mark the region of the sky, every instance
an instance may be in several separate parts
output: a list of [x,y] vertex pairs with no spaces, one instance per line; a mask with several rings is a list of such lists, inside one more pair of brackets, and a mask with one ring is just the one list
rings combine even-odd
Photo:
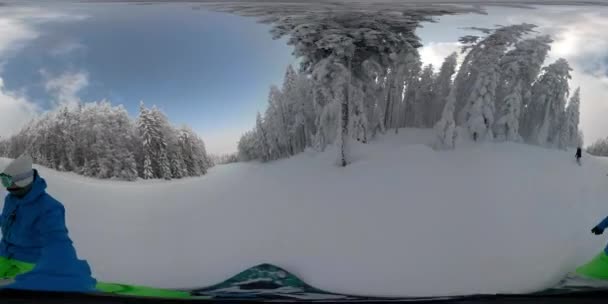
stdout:
[[66,4],[41,7],[19,8],[0,8],[0,77],[2,81],[3,99],[0,103],[0,136],[17,130],[36,113],[54,108],[61,103],[87,102],[105,99],[116,105],[123,104],[131,116],[136,117],[140,100],[149,106],[157,105],[176,126],[188,124],[205,140],[208,150],[213,153],[234,152],[240,135],[254,124],[256,111],[265,109],[270,84],[281,84],[287,66],[295,61],[285,41],[271,39],[268,26],[256,23],[254,19],[193,9],[189,5]]
[[[272,40],[268,25],[258,24],[254,19],[196,9],[187,4],[131,5],[133,4],[61,4],[41,6],[0,6],[0,136],[7,136],[23,127],[34,116],[64,103],[99,101],[105,99],[116,105],[123,104],[132,116],[136,117],[139,102],[158,106],[175,126],[190,125],[205,141],[209,152],[217,154],[235,152],[239,136],[254,125],[256,111],[264,111],[270,85],[280,85],[287,66],[296,62],[284,40]],[[472,26],[489,27],[525,22],[537,24],[539,33],[550,33],[555,41],[547,63],[563,56],[574,68],[571,88],[581,85],[581,127],[585,134],[586,144],[608,135],[608,104],[603,97],[608,95],[608,31],[602,30],[608,26],[608,8],[588,7],[542,6],[535,10],[489,6],[487,15],[471,14],[440,17],[437,23],[427,23],[417,32],[425,44],[420,50],[423,61],[438,67],[446,56],[458,49],[457,38],[472,32],[463,28]]]

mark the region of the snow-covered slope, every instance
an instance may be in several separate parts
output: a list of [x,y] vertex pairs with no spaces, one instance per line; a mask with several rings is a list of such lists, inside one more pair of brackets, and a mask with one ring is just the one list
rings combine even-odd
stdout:
[[[266,261],[285,268],[317,287],[338,292],[371,295],[421,296],[505,292],[527,292],[547,287],[603,248],[605,238],[591,235],[590,228],[608,212],[608,160],[585,156],[582,168],[573,161],[573,151],[560,151],[513,143],[465,145],[448,152],[433,151],[425,145],[432,135],[428,130],[402,130],[399,135],[388,135],[371,144],[354,147],[354,164],[344,168],[334,167],[335,151],[306,152],[291,158],[266,164],[244,163],[215,167],[204,177],[168,182],[157,181],[132,183],[95,180],[40,168],[49,185],[49,192],[66,204],[69,227],[80,256],[89,260],[98,279],[120,281],[166,287],[193,287],[216,283],[250,266]],[[0,160],[1,168],[8,160]]]

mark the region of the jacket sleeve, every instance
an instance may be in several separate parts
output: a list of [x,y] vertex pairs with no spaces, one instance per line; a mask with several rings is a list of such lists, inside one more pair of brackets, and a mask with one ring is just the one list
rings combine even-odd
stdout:
[[36,223],[36,227],[41,235],[42,247],[40,257],[33,270],[29,272],[16,277],[16,282],[9,288],[60,291],[89,291],[94,288],[96,281],[92,278],[90,268],[86,261],[82,261],[77,258],[76,252],[68,235],[68,231],[65,224],[65,211],[63,206],[57,202],[46,208]]
[[45,210],[38,220],[36,229],[40,232],[43,250],[44,251],[47,247],[59,244],[71,243],[65,223],[65,211],[62,205],[58,204]]
[[40,216],[35,225],[41,236],[41,245],[42,245],[40,257],[35,267],[32,271],[34,273],[64,273],[69,270],[70,263],[76,260],[76,254],[71,241],[68,236],[68,232],[65,225],[64,214],[64,208],[60,205],[56,205],[46,209]]
[[607,217],[601,221],[597,226],[598,227],[602,229],[603,230],[607,228],[608,228],[608,217]]

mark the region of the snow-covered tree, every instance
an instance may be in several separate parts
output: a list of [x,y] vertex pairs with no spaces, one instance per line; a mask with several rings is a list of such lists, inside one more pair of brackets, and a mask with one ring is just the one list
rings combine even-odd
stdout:
[[[516,43],[514,48],[505,54],[500,61],[500,83],[497,92],[497,108],[499,116],[494,126],[494,130],[499,140],[520,141],[522,133],[527,137],[529,134],[527,126],[524,122],[530,101],[532,85],[539,73],[542,65],[550,48],[551,39],[547,36],[540,36],[523,40]],[[520,133],[520,127],[525,129]],[[508,130],[512,134],[504,133]]]
[[[178,149],[177,131],[171,127],[167,119],[157,110],[150,110],[140,104],[140,114],[136,122],[131,120],[124,106],[113,106],[108,100],[99,102],[81,103],[68,107],[62,106],[55,110],[42,114],[13,136],[0,144],[3,148],[2,156],[16,157],[27,151],[31,155],[36,163],[58,170],[69,171],[96,178],[112,178],[124,180],[134,180],[138,178],[169,178],[185,176],[185,165]],[[198,156],[208,167],[208,160],[204,151],[204,145],[199,137],[197,145],[202,147]],[[161,139],[167,143],[164,151],[159,149],[162,145]],[[164,162],[170,168],[159,168]],[[200,171],[199,175],[206,171]]]
[[417,127],[432,127],[436,121],[433,121],[433,111],[432,104],[434,97],[434,93],[433,89],[434,85],[434,71],[433,66],[430,64],[425,66],[421,73],[419,82],[415,90],[415,104],[413,107],[417,113],[416,117],[419,117],[414,124]]
[[500,27],[494,30],[482,29],[483,33],[490,34],[481,40],[476,37],[463,37],[460,42],[475,42],[465,59],[456,79],[457,91],[457,99],[462,106],[458,115],[458,121],[465,126],[474,140],[482,140],[493,139],[492,125],[494,125],[496,100],[496,91],[498,86],[500,74],[499,61],[508,48],[517,42],[521,36],[532,31],[535,26],[530,24],[520,24]]
[[364,104],[364,92],[358,88],[360,86],[351,86],[351,92],[350,90],[351,99],[351,103],[350,124],[349,128],[351,131],[352,138],[358,141],[363,143],[367,143],[369,135],[369,124],[367,120],[366,110]]
[[325,105],[319,117],[318,122],[318,128],[315,141],[315,145],[318,150],[324,150],[327,145],[335,142],[338,132],[338,128],[340,120],[340,104],[334,102],[330,102]]
[[521,141],[521,137],[519,131],[522,97],[522,86],[520,81],[512,88],[512,92],[505,96],[500,108],[497,116],[498,118],[495,123],[494,128],[494,133],[497,140]]
[[386,69],[373,58],[369,58],[362,63],[361,84],[361,89],[363,93],[363,104],[365,108],[367,120],[369,138],[373,138],[380,133],[384,133],[386,129],[385,127],[382,103],[384,91],[384,80],[386,73]]
[[167,180],[171,179],[171,168],[170,161],[168,157],[169,152],[168,147],[169,136],[172,132],[172,130],[165,115],[154,105],[150,112],[152,118],[154,123],[154,127],[158,130],[158,134],[154,142],[155,146],[153,147],[155,148],[154,152],[158,162],[158,176],[162,178]]
[[456,100],[455,88],[453,86],[447,97],[441,119],[436,123],[434,128],[436,139],[434,144],[434,148],[439,149],[451,149],[455,148],[457,133],[455,118],[454,116]]
[[237,146],[238,152],[238,159],[241,161],[248,161],[252,160],[261,159],[261,156],[257,154],[256,148],[257,134],[255,134],[255,131],[248,131],[240,138]]
[[565,59],[559,59],[543,69],[544,73],[540,77],[534,85],[532,89],[532,98],[533,102],[529,105],[528,112],[533,122],[531,136],[529,140],[534,143],[541,145],[559,145],[560,126],[562,122],[566,104],[566,100],[569,90],[568,81],[571,77],[569,72],[572,70]]
[[392,104],[392,114],[393,116],[390,127],[394,128],[396,133],[399,128],[409,126],[421,126],[423,119],[422,114],[416,111],[422,108],[422,104],[416,105],[416,93],[420,82],[419,78],[422,64],[418,52],[414,50],[410,50],[406,49],[400,53],[395,61],[394,68],[394,79],[395,83],[388,89],[393,88],[390,97],[393,99]]
[[445,59],[433,84],[432,93],[433,91],[432,99],[429,106],[430,120],[431,125],[440,120],[445,106],[446,99],[449,94],[452,87],[452,78],[456,70],[457,60],[457,53],[454,52]]
[[188,127],[184,127],[179,130],[180,134],[178,140],[179,149],[186,167],[188,176],[198,176],[206,173],[210,165],[205,149],[203,141]]
[[[325,144],[333,142],[333,138],[327,138],[327,130],[323,130],[320,123],[324,115],[326,119],[335,107],[330,102],[338,102],[340,106],[340,147],[347,147],[351,115],[369,115],[369,113],[382,113],[377,104],[364,104],[365,111],[352,111],[354,99],[350,95],[353,90],[362,91],[364,95],[375,93],[364,88],[361,80],[367,77],[369,71],[364,63],[372,61],[386,68],[377,70],[380,76],[392,66],[395,71],[395,58],[407,58],[406,54],[415,52],[415,48],[421,45],[414,31],[419,21],[428,20],[427,14],[416,14],[405,16],[384,12],[348,11],[331,11],[326,14],[306,12],[285,18],[271,18],[273,25],[272,32],[276,39],[287,35],[289,44],[295,47],[294,54],[302,59],[300,67],[302,72],[313,75],[315,103],[320,105],[316,110],[320,128],[317,133],[322,131],[326,134],[317,134],[317,143],[323,148]],[[391,85],[392,99],[402,103],[402,92],[396,92],[402,86],[397,73],[393,70],[395,80]],[[339,79],[348,74],[348,79],[339,84],[344,87],[338,88],[335,84],[341,81],[320,82],[314,75],[332,75],[328,78]],[[400,103],[397,112],[403,113],[406,109]],[[274,16],[274,11],[263,10],[267,15]],[[357,121],[370,121],[368,116]],[[344,149],[340,149],[341,159],[345,154]],[[403,121],[396,124],[398,128]],[[395,56],[400,53],[404,56]],[[341,100],[336,99],[340,95]],[[394,107],[388,102],[388,106]]]
[[153,162],[159,153],[158,148],[158,142],[161,135],[160,127],[151,113],[144,105],[142,101],[140,104],[138,122],[137,121],[139,133],[142,139],[143,152],[144,156],[144,173],[142,177],[145,179],[155,178],[159,177],[155,171],[157,171]]
[[256,146],[257,150],[259,150],[258,154],[259,153],[264,161],[266,161],[270,159],[271,152],[268,143],[268,138],[264,125],[263,125],[261,116],[259,112],[258,111],[256,118],[256,130],[257,134],[259,134],[258,142]]
[[531,91],[533,83],[536,81],[549,50],[552,39],[548,36],[539,36],[523,40],[515,44],[514,48],[505,54],[501,60],[500,64],[501,70],[501,78],[497,93],[497,110],[502,111],[507,107],[504,103],[513,99],[506,99],[507,96],[511,95],[516,86],[520,84],[521,97],[520,114],[520,135],[528,139],[531,132],[528,109],[531,102]]
[[144,155],[143,172],[143,178],[146,179],[152,179],[154,178],[154,174],[152,166],[152,160],[151,162],[150,154],[146,154]]
[[349,110],[351,85],[351,79],[350,70],[336,58],[329,57],[319,62],[313,73],[313,78],[315,82],[325,84],[322,91],[325,96],[332,102],[340,105],[340,116],[339,114],[340,129],[338,138],[339,154],[337,163],[341,166],[345,166],[350,162],[349,157],[349,144],[350,140],[349,131],[349,122],[350,114]]
[[317,130],[317,127],[315,123],[316,119],[312,93],[313,89],[312,82],[306,75],[300,74],[296,77],[295,87],[289,95],[291,96],[291,108],[292,122],[289,133],[292,138],[293,150],[294,153],[302,152],[305,148],[313,145],[313,137]]
[[269,103],[265,116],[267,124],[267,135],[269,138],[269,148],[270,154],[269,159],[275,159],[281,157],[289,156],[289,136],[286,115],[286,108],[284,105],[284,100],[282,96],[282,92],[275,86],[271,86],[268,103]]
[[580,104],[580,86],[574,92],[570,100],[566,109],[566,120],[565,124],[567,141],[567,146],[572,147],[578,147],[581,145],[579,136]]
[[588,153],[592,155],[599,156],[608,157],[608,138],[603,138],[605,139],[600,139],[595,142],[586,149]]

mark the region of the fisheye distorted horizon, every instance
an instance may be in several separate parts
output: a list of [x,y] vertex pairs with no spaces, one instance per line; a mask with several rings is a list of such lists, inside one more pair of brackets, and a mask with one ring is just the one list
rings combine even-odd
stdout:
[[[270,85],[281,85],[287,65],[298,65],[285,39],[273,40],[268,25],[257,23],[255,18],[211,11],[204,8],[194,9],[187,4],[137,5],[123,4],[62,4],[35,6],[10,5],[0,8],[0,24],[4,25],[0,37],[0,131],[0,136],[5,137],[17,131],[36,115],[65,103],[107,100],[116,105],[123,104],[131,116],[136,117],[140,101],[159,107],[175,125],[190,125],[205,141],[209,153],[220,154],[235,152],[238,138],[254,125],[256,112],[265,110]],[[570,88],[581,86],[581,128],[585,135],[585,145],[606,136],[608,107],[602,98],[608,91],[605,51],[608,35],[604,31],[608,9],[588,6],[538,6],[534,9],[490,6],[487,15],[469,13],[438,17],[436,23],[425,23],[416,31],[424,44],[419,50],[423,64],[431,63],[437,68],[450,53],[459,49],[458,38],[471,33],[466,27],[489,27],[526,22],[538,25],[537,32],[551,35],[554,41],[546,63],[562,57],[568,60],[573,69]]]

